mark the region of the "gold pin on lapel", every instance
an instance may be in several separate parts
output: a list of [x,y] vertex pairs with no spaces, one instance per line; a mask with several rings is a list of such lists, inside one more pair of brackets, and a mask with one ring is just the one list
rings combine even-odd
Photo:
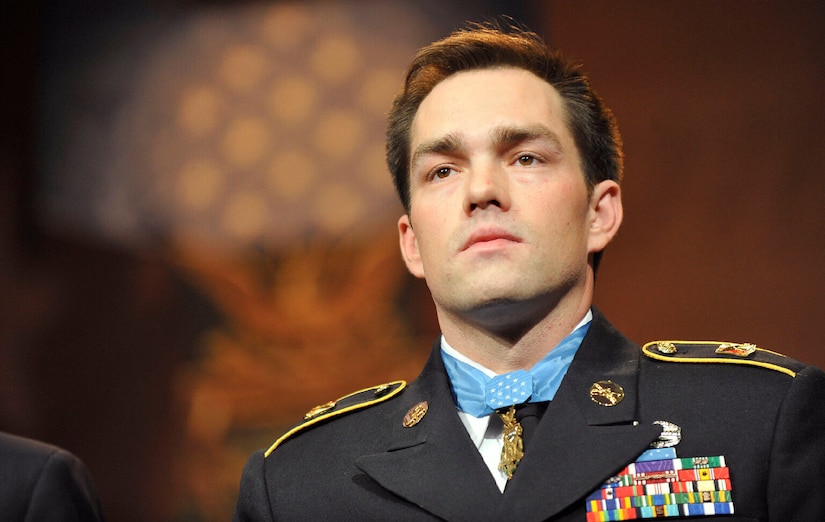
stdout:
[[418,424],[428,411],[428,402],[423,400],[408,410],[403,419],[403,426],[409,428]]
[[590,389],[590,399],[602,406],[609,407],[617,405],[624,399],[625,393],[621,386],[609,380],[602,380],[593,384]]

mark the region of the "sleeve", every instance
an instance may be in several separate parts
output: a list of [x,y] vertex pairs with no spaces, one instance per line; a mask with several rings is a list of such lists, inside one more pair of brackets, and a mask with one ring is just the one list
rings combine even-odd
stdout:
[[248,461],[242,473],[238,501],[232,522],[270,522],[274,521],[271,509],[265,474],[265,460],[262,449],[253,454]]
[[25,522],[94,522],[103,521],[104,518],[96,488],[83,462],[69,452],[58,449],[49,455],[35,483]]
[[822,396],[825,389],[825,372],[813,367],[808,367],[797,374],[780,410],[770,459],[767,497],[770,520],[825,520],[825,497],[820,490],[825,480],[825,401]]

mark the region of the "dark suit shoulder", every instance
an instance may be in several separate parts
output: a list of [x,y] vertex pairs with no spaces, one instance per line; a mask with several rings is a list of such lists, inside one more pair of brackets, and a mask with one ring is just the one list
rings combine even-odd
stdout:
[[305,414],[302,421],[290,429],[275,441],[263,454],[266,459],[273,451],[285,441],[315,426],[325,423],[334,418],[387,401],[396,396],[407,386],[406,381],[399,380],[357,391],[313,408]]
[[775,371],[794,377],[800,372],[806,368],[805,364],[777,352],[759,347],[751,343],[739,343],[715,341],[686,341],[668,340],[649,342],[642,346],[642,352],[647,358],[670,363],[695,364],[723,364],[758,367]]
[[73,454],[59,447],[38,441],[8,434],[0,433],[0,490],[0,512],[3,520],[95,521],[105,520],[95,486],[83,462]]

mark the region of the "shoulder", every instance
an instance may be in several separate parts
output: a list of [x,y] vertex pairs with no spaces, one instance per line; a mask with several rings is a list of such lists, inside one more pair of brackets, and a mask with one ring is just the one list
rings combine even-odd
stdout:
[[70,454],[55,446],[35,440],[6,433],[0,433],[0,456],[5,463],[12,463],[15,465],[38,466],[43,466],[51,457],[60,452]]
[[71,452],[57,446],[36,440],[0,432],[0,460],[19,470],[24,469],[39,473],[44,473],[48,472],[61,473],[63,469],[85,468],[85,464]]
[[102,520],[103,517],[95,486],[84,463],[72,453],[56,446],[31,439],[0,433],[0,461],[4,462],[0,470],[0,511],[6,514],[24,512],[33,519],[44,520],[69,520],[75,514],[79,514],[82,520]]
[[662,362],[678,364],[699,364],[722,365],[745,367],[757,367],[781,373],[793,378],[803,371],[811,367],[775,351],[763,348],[751,343],[740,343],[716,341],[705,341],[663,340],[649,342],[643,345],[641,349],[646,358]]
[[340,418],[354,412],[366,409],[381,403],[386,402],[399,395],[407,386],[406,381],[399,380],[359,390],[323,404],[316,406],[307,412],[302,420],[276,440],[264,453],[264,458],[267,457],[285,441],[311,429],[330,422],[336,418]]

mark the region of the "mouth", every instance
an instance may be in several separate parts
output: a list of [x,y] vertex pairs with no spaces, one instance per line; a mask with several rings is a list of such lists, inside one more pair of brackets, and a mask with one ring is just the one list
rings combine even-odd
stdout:
[[520,243],[521,239],[505,230],[499,229],[481,229],[472,233],[468,239],[462,246],[460,250],[465,251],[477,247],[484,247],[488,246],[493,247],[504,245],[508,243]]

